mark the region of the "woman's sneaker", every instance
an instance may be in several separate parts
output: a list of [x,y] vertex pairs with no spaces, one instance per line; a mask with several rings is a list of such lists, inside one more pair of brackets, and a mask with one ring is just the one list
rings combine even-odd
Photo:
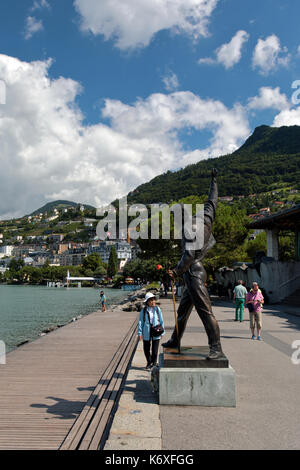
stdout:
[[259,336],[258,335],[257,340],[261,341],[261,336]]
[[252,337],[252,340],[256,340],[254,339],[256,338],[254,334]]

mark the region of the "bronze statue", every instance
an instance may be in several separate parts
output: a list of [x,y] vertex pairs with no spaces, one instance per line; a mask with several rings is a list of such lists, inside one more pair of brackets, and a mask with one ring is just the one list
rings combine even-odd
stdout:
[[217,202],[218,198],[218,191],[216,178],[217,174],[217,169],[212,170],[212,176],[208,201],[204,205],[204,238],[202,248],[193,250],[187,248],[189,241],[186,235],[183,235],[182,246],[183,244],[183,252],[182,257],[177,266],[174,270],[169,270],[168,273],[173,280],[178,276],[183,275],[185,286],[177,312],[178,322],[178,335],[175,327],[171,338],[168,342],[163,344],[163,347],[172,348],[179,348],[181,339],[185,330],[188,319],[194,305],[203,324],[208,337],[209,348],[209,354],[206,359],[217,359],[223,356],[220,339],[220,331],[218,323],[213,313],[207,288],[205,284],[207,277],[206,272],[201,262],[207,253],[216,242],[212,234],[212,225],[216,215]]

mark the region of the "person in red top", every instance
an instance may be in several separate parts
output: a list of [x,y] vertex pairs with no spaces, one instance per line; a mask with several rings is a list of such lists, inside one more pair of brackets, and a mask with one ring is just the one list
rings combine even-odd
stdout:
[[264,303],[264,298],[260,289],[257,283],[253,281],[252,288],[246,296],[246,303],[249,309],[250,323],[250,328],[252,332],[252,339],[255,340],[255,324],[257,328],[257,340],[261,340],[262,318],[262,307]]

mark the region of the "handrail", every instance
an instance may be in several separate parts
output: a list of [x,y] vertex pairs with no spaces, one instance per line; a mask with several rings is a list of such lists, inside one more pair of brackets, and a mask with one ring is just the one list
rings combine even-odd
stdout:
[[280,285],[279,284],[279,288],[281,288],[286,285],[290,283],[291,282],[295,281],[296,279],[300,278],[300,274],[291,279],[287,281]]

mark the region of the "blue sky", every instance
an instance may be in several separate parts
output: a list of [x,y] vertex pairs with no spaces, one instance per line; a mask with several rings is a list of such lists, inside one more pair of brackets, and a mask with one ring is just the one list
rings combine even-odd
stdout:
[[7,197],[0,205],[0,218],[23,215],[50,200],[61,198],[100,205],[126,194],[140,184],[169,169],[175,169],[200,160],[232,152],[241,145],[257,126],[264,124],[278,126],[300,124],[300,112],[292,100],[292,83],[300,78],[300,41],[297,24],[300,16],[300,3],[294,0],[100,0],[2,0],[0,7],[0,81],[6,85],[5,103],[0,104],[0,136],[2,143],[0,183]]

